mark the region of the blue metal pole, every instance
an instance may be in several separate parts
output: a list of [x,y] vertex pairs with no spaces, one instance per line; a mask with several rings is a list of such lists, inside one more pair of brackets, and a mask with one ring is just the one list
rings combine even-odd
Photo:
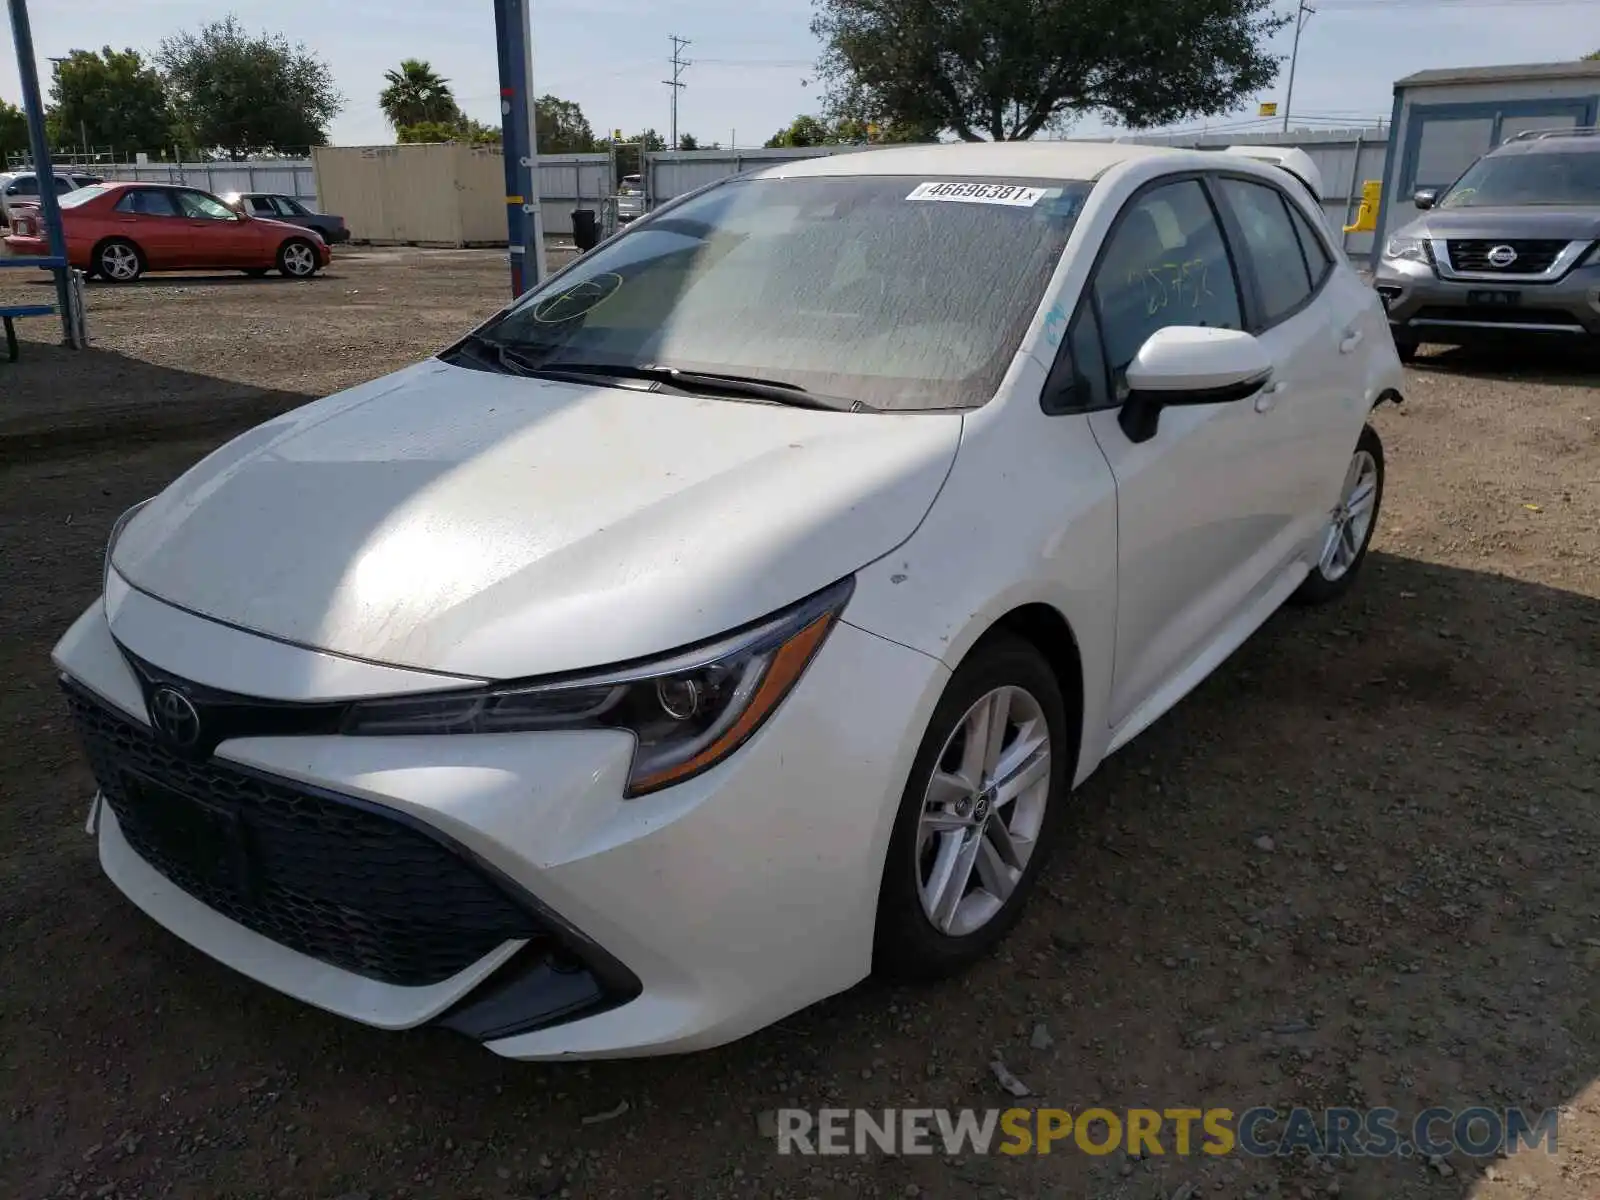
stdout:
[[506,205],[513,297],[519,296],[544,280],[546,273],[539,191],[531,55],[530,0],[495,0],[494,10],[501,95],[502,141],[506,187]]
[[[25,0],[8,0],[24,108],[27,121],[33,165],[39,186],[40,209],[51,256],[65,261],[67,250],[54,181],[54,172],[47,139],[30,24]],[[63,264],[53,270],[64,341],[73,343],[69,267]]]

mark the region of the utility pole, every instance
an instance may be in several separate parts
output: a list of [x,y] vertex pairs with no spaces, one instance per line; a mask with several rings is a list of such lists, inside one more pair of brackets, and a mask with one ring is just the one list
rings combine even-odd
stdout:
[[692,64],[681,57],[682,48],[690,44],[690,40],[676,35],[669,35],[673,46],[673,53],[670,62],[673,68],[672,78],[663,82],[672,89],[671,96],[671,104],[670,141],[667,149],[678,150],[678,102],[679,92],[687,85],[680,81],[683,69]]
[[1295,33],[1284,108],[1282,129],[1285,133],[1289,130],[1293,93],[1301,33],[1306,22],[1315,9],[1303,0],[1299,0],[1295,16]]

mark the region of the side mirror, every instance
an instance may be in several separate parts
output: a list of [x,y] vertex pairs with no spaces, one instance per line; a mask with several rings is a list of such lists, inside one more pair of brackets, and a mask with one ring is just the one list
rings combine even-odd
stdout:
[[1273,362],[1256,337],[1244,332],[1218,328],[1174,326],[1158,330],[1143,344],[1126,371],[1127,392],[1118,420],[1131,442],[1145,442],[1156,434],[1161,410],[1166,407],[1228,403],[1245,399],[1260,391],[1272,374]]
[[1414,207],[1420,210],[1426,210],[1434,208],[1438,201],[1438,190],[1433,188],[1423,188],[1415,191],[1412,198]]

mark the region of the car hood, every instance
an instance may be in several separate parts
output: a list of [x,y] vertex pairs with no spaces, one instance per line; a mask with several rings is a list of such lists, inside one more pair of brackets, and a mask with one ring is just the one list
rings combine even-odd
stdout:
[[1600,238],[1600,206],[1570,207],[1516,206],[1429,210],[1401,231],[1405,236],[1439,239],[1553,239],[1576,240]]
[[136,514],[113,547],[112,567],[132,585],[173,605],[279,639],[383,663],[482,678],[540,675],[613,663],[681,647],[764,616],[886,554],[914,532],[943,483],[960,441],[959,414],[851,414],[504,376],[431,361],[304,407],[244,434],[200,462]]

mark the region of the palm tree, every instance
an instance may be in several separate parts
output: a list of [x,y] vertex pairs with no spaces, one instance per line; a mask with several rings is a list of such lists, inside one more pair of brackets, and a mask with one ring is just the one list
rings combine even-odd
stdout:
[[458,119],[459,111],[448,81],[437,74],[427,61],[407,58],[401,62],[399,69],[384,72],[387,85],[380,94],[379,103],[388,120],[395,129],[427,122],[451,123]]

